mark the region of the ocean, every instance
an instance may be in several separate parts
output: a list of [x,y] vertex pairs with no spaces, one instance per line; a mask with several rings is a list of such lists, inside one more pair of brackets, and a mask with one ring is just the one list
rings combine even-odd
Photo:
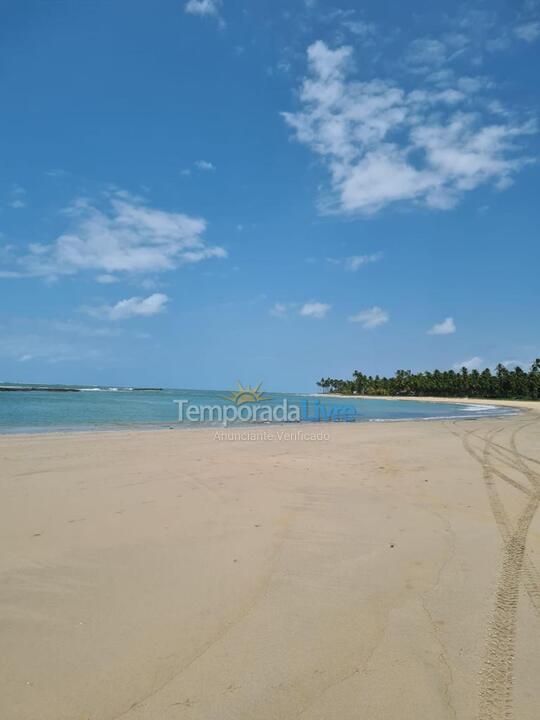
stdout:
[[0,433],[22,433],[140,428],[214,426],[250,424],[286,422],[356,422],[459,418],[475,418],[496,415],[515,414],[515,410],[486,404],[444,403],[371,398],[324,396],[301,394],[265,393],[254,402],[241,402],[251,398],[232,396],[233,391],[221,391],[174,389],[149,389],[77,387],[59,386],[45,390],[37,390],[34,385],[31,391],[0,392]]

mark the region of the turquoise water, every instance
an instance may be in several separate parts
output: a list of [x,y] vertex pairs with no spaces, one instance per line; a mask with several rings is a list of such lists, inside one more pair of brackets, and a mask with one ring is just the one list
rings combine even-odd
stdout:
[[[179,423],[179,406],[175,401],[187,401],[184,406],[231,406],[235,404],[223,398],[231,391],[167,390],[136,391],[125,389],[88,389],[81,392],[59,392],[43,391],[21,392],[0,392],[0,433],[108,429],[138,427],[193,427],[200,423],[187,420]],[[288,408],[295,407],[301,421],[309,422],[330,421],[391,421],[413,419],[473,418],[516,413],[515,410],[487,405],[450,404],[431,402],[354,398],[268,393],[260,404],[272,407],[286,403]],[[223,423],[215,421],[204,424],[219,425]]]

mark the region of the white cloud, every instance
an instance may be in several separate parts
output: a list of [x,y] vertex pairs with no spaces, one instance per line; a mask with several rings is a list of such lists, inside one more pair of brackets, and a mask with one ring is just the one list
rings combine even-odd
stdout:
[[301,316],[314,318],[321,319],[325,317],[328,312],[331,308],[331,305],[325,303],[317,302],[307,302],[300,308],[299,313]]
[[366,255],[352,256],[345,259],[344,264],[346,269],[354,272],[365,265],[373,263],[379,261],[383,256],[381,252]]
[[195,162],[196,167],[200,170],[207,171],[213,171],[215,170],[215,166],[210,162],[205,160],[199,160]]
[[452,317],[448,317],[440,323],[435,324],[429,331],[428,329],[428,334],[435,335],[443,335],[452,334],[456,332],[456,326],[454,321]]
[[519,25],[514,28],[514,32],[516,36],[520,39],[530,43],[534,42],[540,35],[540,22],[536,21],[531,21]]
[[137,297],[133,297],[121,300],[114,305],[105,305],[98,308],[85,308],[84,310],[90,315],[96,317],[103,317],[107,319],[115,321],[138,317],[148,317],[156,315],[164,311],[169,298],[165,294],[159,293],[155,293],[145,298]]
[[223,258],[228,255],[223,248],[216,246],[207,246],[203,240],[206,224],[205,219],[151,208],[140,199],[123,192],[116,192],[108,195],[105,205],[93,203],[86,199],[80,199],[64,212],[71,222],[71,227],[51,244],[32,243],[28,247],[28,252],[14,261],[15,267],[6,270],[12,276],[39,276],[53,278],[85,271],[98,273],[101,278],[126,273],[137,274],[170,271],[185,263],[195,263],[210,258]]
[[219,17],[221,5],[221,0],[189,0],[185,5],[185,13],[201,16],[210,16]]
[[[205,172],[212,172],[216,170],[215,166],[212,162],[205,160],[198,160],[193,163],[193,167],[200,171]],[[185,177],[189,177],[193,174],[191,168],[185,168],[180,170],[180,174]]]
[[330,304],[323,303],[315,301],[312,301],[302,304],[295,302],[277,302],[270,308],[269,313],[272,317],[287,318],[293,313],[305,317],[320,319],[324,318],[331,308]]
[[523,370],[527,371],[532,363],[530,361],[510,360],[504,360],[502,363],[503,366],[510,370],[515,370],[516,367],[520,367]]
[[468,370],[477,369],[482,365],[483,358],[478,356],[474,356],[470,358],[461,362],[455,363],[452,368],[456,371],[460,371],[464,366]]
[[[481,65],[484,61],[484,56],[486,52],[490,53],[508,51],[512,48],[516,40],[534,41],[539,34],[535,27],[538,22],[537,12],[538,8],[537,0],[526,0],[522,3],[510,3],[507,7],[508,12],[503,13],[495,9],[495,3],[485,4],[492,6],[481,9],[472,5],[461,5],[453,21],[456,26],[457,34],[466,34],[468,50],[472,64]],[[514,11],[513,18],[510,11]]]
[[349,317],[350,322],[360,323],[364,329],[370,329],[375,328],[389,321],[389,313],[377,306],[361,311],[355,315]]
[[[520,154],[516,140],[537,131],[534,123],[491,117],[488,103],[473,90],[478,86],[466,81],[457,87],[446,86],[441,90],[428,86],[408,92],[398,84],[388,79],[357,80],[352,74],[353,49],[345,46],[332,50],[321,40],[308,47],[308,73],[300,90],[301,109],[297,113],[283,112],[284,121],[294,130],[296,139],[321,157],[330,174],[331,183],[330,192],[320,205],[324,212],[358,213],[369,214],[395,203],[413,203],[446,210],[457,204],[465,193],[483,184],[491,184],[501,190],[512,181],[512,177],[529,159]],[[438,45],[425,42],[416,48],[416,58],[426,60],[432,54],[431,67],[440,62],[442,54]]]

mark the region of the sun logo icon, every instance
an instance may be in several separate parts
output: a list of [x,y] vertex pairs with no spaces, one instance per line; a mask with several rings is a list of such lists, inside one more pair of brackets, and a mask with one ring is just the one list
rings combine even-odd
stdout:
[[230,395],[224,397],[229,401],[232,402],[237,406],[249,403],[257,403],[265,400],[264,392],[259,391],[262,385],[261,381],[256,387],[246,386],[244,387],[240,381],[237,381],[239,389],[230,393]]

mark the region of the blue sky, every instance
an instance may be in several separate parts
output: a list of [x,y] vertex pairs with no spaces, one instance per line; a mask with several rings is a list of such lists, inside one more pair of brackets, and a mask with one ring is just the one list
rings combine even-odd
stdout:
[[527,363],[539,355],[539,92],[540,6],[539,2],[431,3],[215,0],[51,2],[25,0],[4,6],[1,45],[0,314],[0,380],[219,388],[262,381],[268,390],[310,391],[320,376],[349,377],[355,368],[371,374],[461,366],[486,367],[501,361]]

